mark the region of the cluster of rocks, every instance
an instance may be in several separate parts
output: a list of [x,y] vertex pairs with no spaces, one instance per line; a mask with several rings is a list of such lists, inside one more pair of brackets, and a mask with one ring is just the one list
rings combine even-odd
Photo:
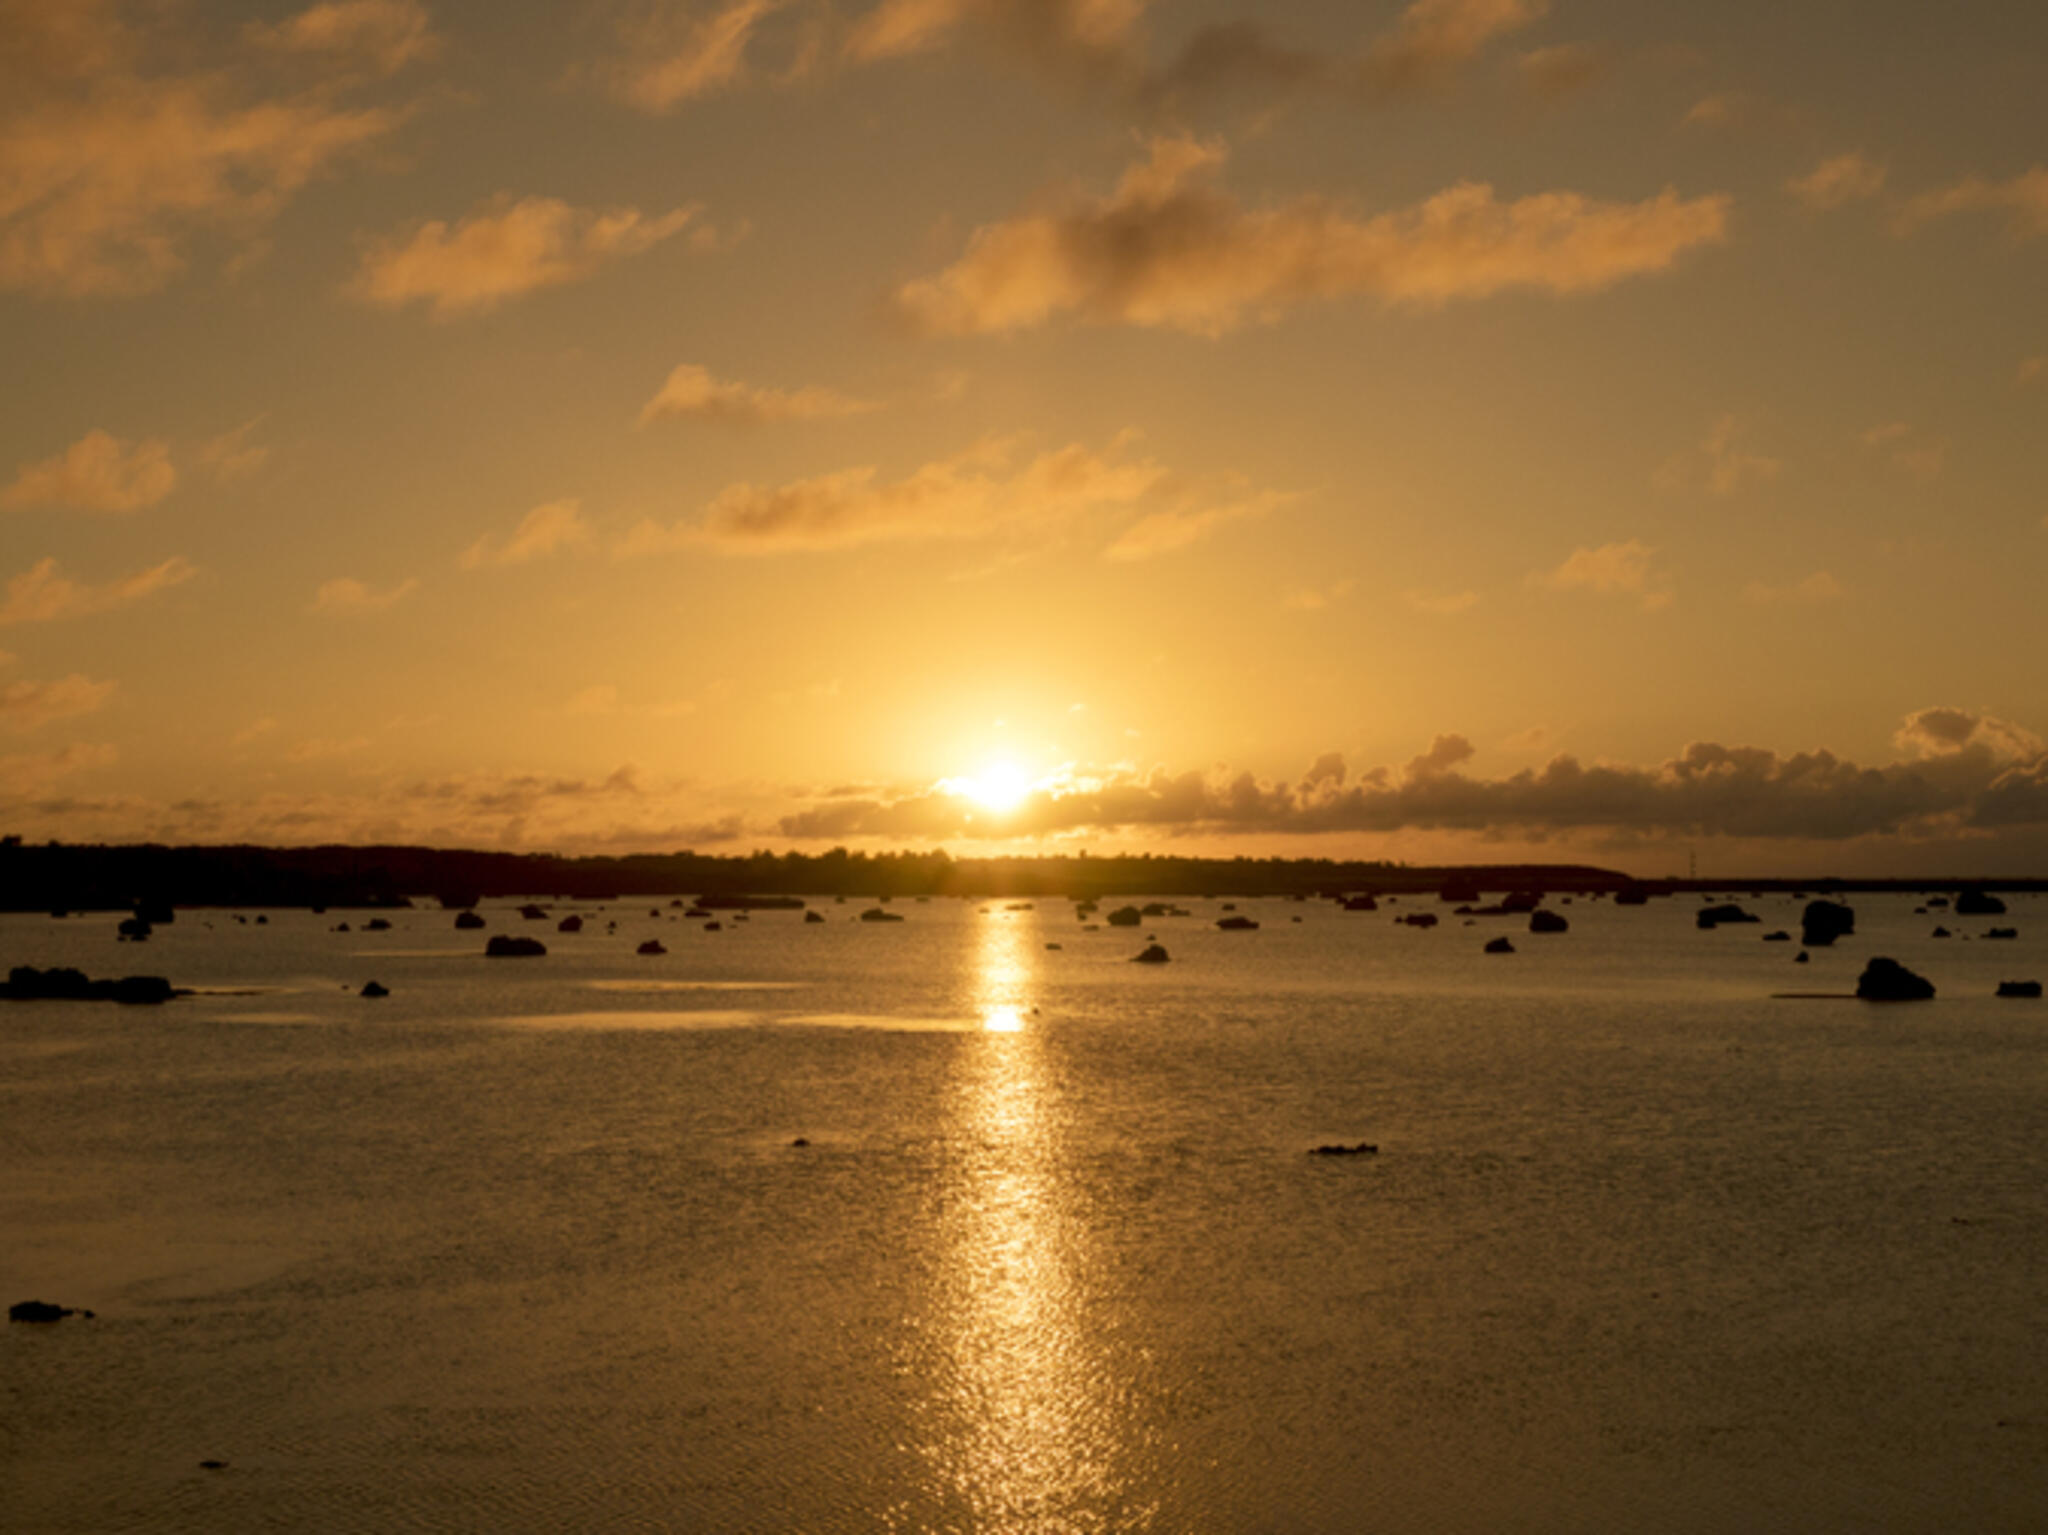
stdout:
[[91,979],[75,968],[40,969],[20,965],[11,970],[6,983],[0,987],[0,998],[21,1001],[43,1000],[108,1001],[131,1005],[157,1005],[191,992],[173,987],[167,979],[157,976],[130,976],[117,979]]

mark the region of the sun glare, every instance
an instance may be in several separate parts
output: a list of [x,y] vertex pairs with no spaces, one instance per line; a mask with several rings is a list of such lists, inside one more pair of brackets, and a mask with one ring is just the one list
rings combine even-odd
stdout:
[[1016,809],[1031,791],[1031,782],[1024,770],[1011,762],[999,761],[986,765],[978,775],[960,781],[959,786],[962,792],[990,811],[1002,813]]

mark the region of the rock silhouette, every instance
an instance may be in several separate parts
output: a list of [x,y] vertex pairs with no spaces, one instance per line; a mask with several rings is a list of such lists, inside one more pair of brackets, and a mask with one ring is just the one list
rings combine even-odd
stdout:
[[1569,921],[1560,914],[1545,910],[1537,909],[1531,911],[1527,930],[1533,934],[1547,934],[1562,933],[1569,930]]
[[1998,984],[1996,995],[2002,998],[2040,998],[2043,994],[2042,983],[2036,979],[2022,981],[2003,981]]
[[1218,929],[1226,931],[1246,931],[1255,930],[1260,926],[1256,920],[1242,915],[1234,915],[1221,918],[1215,924]]
[[540,957],[546,955],[547,949],[540,941],[530,938],[509,936],[500,934],[489,939],[485,951],[486,957]]
[[1150,945],[1133,958],[1132,963],[1153,964],[1163,964],[1169,962],[1171,956],[1164,947],[1155,943]]
[[1516,952],[1510,940],[1506,936],[1492,938],[1484,945],[1483,952],[1489,954],[1510,954]]
[[1361,1142],[1354,1144],[1328,1144],[1316,1146],[1310,1150],[1309,1155],[1330,1157],[1343,1156],[1376,1155],[1379,1149],[1377,1144]]
[[659,939],[650,939],[637,946],[636,953],[643,956],[659,956],[664,955],[669,952]]
[[76,1316],[91,1319],[96,1315],[91,1310],[66,1307],[39,1300],[28,1300],[12,1304],[9,1309],[10,1322],[53,1323],[65,1318]]
[[1873,957],[1867,964],[1857,983],[1856,995],[1865,1000],[1888,1001],[1924,1000],[1934,998],[1936,988],[1927,980],[1887,957]]
[[579,916],[572,914],[561,919],[557,926],[558,933],[577,933],[581,931],[583,926],[583,919]]
[[1979,916],[2004,915],[2008,909],[2002,899],[1981,890],[1966,890],[1958,893],[1953,904],[1954,913],[1961,916]]
[[1118,927],[1135,927],[1142,921],[1142,911],[1137,907],[1128,905],[1112,911],[1104,919],[1108,925]]
[[858,920],[865,923],[887,923],[902,922],[906,920],[901,914],[890,912],[880,907],[876,907],[865,910],[859,914]]
[[109,1001],[127,1005],[157,1005],[191,993],[173,987],[166,978],[155,976],[130,976],[117,979],[94,980],[74,968],[39,969],[19,965],[10,971],[7,982],[0,986],[0,998],[11,1000]]
[[377,999],[384,998],[390,995],[389,989],[374,979],[366,983],[359,993],[360,998]]
[[454,927],[459,930],[474,930],[484,928],[486,924],[484,919],[472,910],[462,912],[455,918]]
[[1844,904],[1825,900],[1814,900],[1807,905],[1802,915],[1802,942],[1807,948],[1832,946],[1837,937],[1854,933],[1855,914],[1852,908]]
[[1727,903],[1705,907],[1699,911],[1696,918],[1696,926],[1702,930],[1710,930],[1721,925],[1760,922],[1760,918],[1735,904]]

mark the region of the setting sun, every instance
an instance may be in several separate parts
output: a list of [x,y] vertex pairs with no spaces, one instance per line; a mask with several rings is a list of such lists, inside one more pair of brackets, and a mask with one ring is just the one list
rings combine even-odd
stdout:
[[1030,793],[1033,785],[1026,772],[1011,761],[998,761],[986,765],[977,776],[954,781],[958,791],[990,811],[1004,814],[1017,808]]

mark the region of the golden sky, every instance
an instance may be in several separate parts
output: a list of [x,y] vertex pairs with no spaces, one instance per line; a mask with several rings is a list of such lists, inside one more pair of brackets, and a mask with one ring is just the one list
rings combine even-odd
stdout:
[[1645,5],[1599,0],[1250,4],[1205,0],[623,0],[614,4],[0,0],[0,829],[36,840],[388,841],[580,851],[870,846],[1582,860],[1635,870],[1967,873],[2048,871],[2048,138],[2048,9],[1999,3]]

